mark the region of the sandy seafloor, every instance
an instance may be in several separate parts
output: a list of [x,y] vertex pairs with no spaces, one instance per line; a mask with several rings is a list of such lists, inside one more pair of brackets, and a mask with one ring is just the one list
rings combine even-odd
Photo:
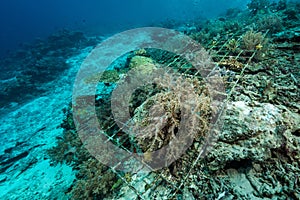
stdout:
[[48,82],[46,86],[49,90],[46,94],[20,106],[17,109],[6,114],[1,117],[0,137],[1,137],[0,151],[3,152],[9,148],[16,159],[5,173],[1,173],[0,199],[51,199],[51,196],[60,196],[72,183],[75,177],[75,173],[70,166],[64,164],[62,165],[53,166],[46,154],[45,150],[50,148],[56,144],[56,137],[61,135],[64,130],[59,126],[64,118],[62,108],[67,107],[71,101],[73,84],[77,73],[83,60],[88,54],[93,47],[89,47],[83,49],[81,54],[69,58],[67,61],[70,67],[60,78],[52,82]]

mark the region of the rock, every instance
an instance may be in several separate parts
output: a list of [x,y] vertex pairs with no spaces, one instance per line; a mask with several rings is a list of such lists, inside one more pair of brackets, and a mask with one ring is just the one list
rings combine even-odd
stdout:
[[131,60],[129,64],[129,68],[132,69],[138,70],[141,73],[146,74],[153,71],[155,69],[156,69],[154,62],[152,59],[144,56],[134,56]]
[[218,141],[215,145],[212,151],[208,154],[207,158],[209,162],[209,168],[212,170],[218,170],[224,168],[247,168],[254,161],[262,161],[271,156],[271,149],[280,147],[282,142],[282,138],[277,131],[278,126],[277,123],[282,119],[281,110],[271,104],[266,103],[262,104],[247,105],[245,102],[239,101],[228,104],[227,114],[224,120],[224,129],[220,135]]

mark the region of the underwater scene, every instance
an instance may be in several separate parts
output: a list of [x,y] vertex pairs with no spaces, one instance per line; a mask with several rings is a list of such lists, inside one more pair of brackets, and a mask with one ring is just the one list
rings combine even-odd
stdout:
[[0,2],[0,46],[0,200],[110,200],[114,199],[131,200],[197,200],[266,200],[300,200],[300,0],[151,0],[112,1],[90,0],[83,2],[78,0],[52,1],[22,0]]

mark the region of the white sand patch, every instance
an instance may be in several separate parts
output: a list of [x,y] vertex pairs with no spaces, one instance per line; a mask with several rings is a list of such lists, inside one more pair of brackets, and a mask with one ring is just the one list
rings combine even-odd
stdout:
[[69,70],[64,72],[59,79],[42,86],[48,93],[44,96],[38,98],[24,105],[15,111],[8,113],[0,119],[0,148],[1,164],[5,163],[0,169],[0,189],[0,199],[56,199],[63,196],[65,191],[72,183],[75,177],[75,172],[72,171],[71,167],[64,165],[51,166],[50,161],[45,151],[55,145],[56,141],[56,137],[62,135],[63,130],[60,125],[64,117],[62,109],[68,106],[71,101],[73,83],[81,64],[92,48],[82,49],[82,53],[67,60],[67,62],[70,66]]

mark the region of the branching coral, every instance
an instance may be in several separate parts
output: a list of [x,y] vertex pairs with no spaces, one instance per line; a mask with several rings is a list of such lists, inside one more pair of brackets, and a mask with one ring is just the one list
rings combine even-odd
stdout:
[[[108,167],[101,163],[95,158],[91,156],[91,155],[83,144],[75,128],[73,119],[73,115],[71,111],[71,106],[65,110],[66,117],[63,122],[61,126],[65,129],[62,137],[58,139],[57,145],[54,147],[48,150],[48,154],[53,162],[53,164],[63,163],[65,162],[68,164],[73,166],[74,170],[79,170],[77,173],[77,180],[72,187],[69,193],[71,199],[102,199],[111,195],[114,190],[119,187],[114,184],[119,181],[116,176]],[[101,123],[108,123],[104,118]],[[101,112],[106,112],[108,111],[102,108]],[[107,106],[104,101],[102,106]],[[103,115],[101,119],[105,117]]]
[[48,150],[48,154],[51,158],[54,163],[61,163],[66,162],[67,164],[71,164],[76,161],[78,156],[78,152],[76,146],[81,146],[81,142],[77,135],[72,131],[66,131],[61,139],[58,141],[56,146]]
[[75,184],[70,193],[73,199],[102,199],[109,196],[116,187],[117,186],[113,187],[118,180],[116,175],[107,167],[102,164],[96,159],[90,159],[81,165],[80,164],[80,169],[77,175],[78,180]]
[[267,31],[267,30],[271,32],[272,33],[282,30],[283,27],[282,24],[281,18],[276,15],[268,15],[263,17],[258,20],[257,29],[260,31]]
[[287,0],[279,0],[277,5],[277,9],[278,11],[283,10],[285,10],[287,7]]
[[58,138],[57,145],[46,151],[52,160],[54,164],[66,162],[68,164],[76,165],[81,163],[89,158],[90,156],[86,149],[84,148],[80,139],[75,129],[72,112],[70,107],[66,109],[65,108],[65,112],[66,116],[61,125],[62,128],[64,128],[64,132],[62,137]]
[[226,46],[228,50],[234,53],[237,52],[240,45],[238,41],[234,39],[233,39],[229,40],[229,41]]
[[269,8],[270,2],[267,0],[252,0],[251,2],[247,4],[248,8],[252,14],[265,13],[268,11],[268,6]]

